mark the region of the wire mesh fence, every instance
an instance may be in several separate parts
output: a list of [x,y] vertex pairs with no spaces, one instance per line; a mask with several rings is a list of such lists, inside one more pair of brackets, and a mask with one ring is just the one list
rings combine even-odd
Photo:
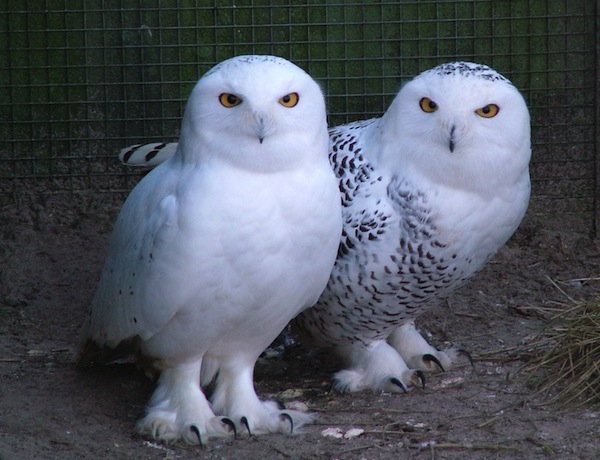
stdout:
[[330,125],[382,115],[403,82],[434,65],[451,60],[470,60],[487,64],[509,77],[526,97],[532,114],[533,158],[532,162],[533,198],[529,213],[549,223],[570,220],[574,230],[591,231],[597,218],[595,124],[596,71],[596,3],[588,0],[364,1],[333,1],[129,0],[4,0],[0,6],[0,119],[0,198],[6,203],[23,193],[102,192],[123,196],[140,178],[117,163],[117,150],[132,143],[177,140],[180,121],[188,94],[199,77],[217,62],[238,54],[276,54],[293,61],[321,82],[327,98]]

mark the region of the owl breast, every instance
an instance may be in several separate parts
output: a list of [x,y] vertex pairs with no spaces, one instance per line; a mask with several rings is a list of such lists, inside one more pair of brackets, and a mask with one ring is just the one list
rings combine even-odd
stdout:
[[505,209],[501,209],[502,199],[491,202],[475,197],[466,198],[463,192],[444,189],[398,174],[390,175],[375,168],[362,152],[361,135],[377,120],[370,120],[345,126],[343,131],[331,130],[330,160],[337,175],[342,196],[344,225],[337,259],[327,286],[318,303],[295,322],[298,329],[318,344],[327,346],[350,342],[362,342],[366,345],[374,340],[385,338],[400,324],[421,314],[436,302],[449,296],[477,272],[505,242],[514,230],[510,225],[518,219]]

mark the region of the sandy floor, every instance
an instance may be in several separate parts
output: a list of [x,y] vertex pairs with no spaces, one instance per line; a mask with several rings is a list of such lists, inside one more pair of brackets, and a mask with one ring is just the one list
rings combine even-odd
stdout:
[[[550,233],[526,220],[514,238],[474,280],[447,303],[422,317],[418,325],[438,347],[450,341],[473,352],[475,366],[427,376],[427,388],[402,395],[364,393],[345,395],[329,392],[331,375],[337,364],[321,352],[292,346],[279,358],[261,360],[256,370],[256,386],[261,397],[304,402],[319,420],[295,435],[270,435],[211,443],[202,449],[182,444],[160,445],[134,435],[133,427],[153,389],[153,384],[127,363],[78,372],[72,365],[80,327],[98,279],[108,236],[120,203],[106,196],[52,197],[23,200],[17,208],[0,209],[0,459],[145,458],[149,459],[198,458],[248,459],[519,458],[570,458],[591,459],[600,458],[600,410],[589,407],[561,410],[543,405],[519,372],[522,354],[514,349],[527,341],[546,321],[536,308],[569,301],[549,280],[554,280],[571,297],[588,300],[599,291],[599,279],[583,282],[575,280],[600,276],[599,248],[584,235]],[[327,429],[346,437],[323,436]],[[352,427],[365,431],[353,438]]]

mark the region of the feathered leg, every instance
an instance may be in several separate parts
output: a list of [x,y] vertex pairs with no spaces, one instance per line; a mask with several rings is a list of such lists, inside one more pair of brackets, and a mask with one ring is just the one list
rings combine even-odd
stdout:
[[337,372],[334,377],[334,389],[343,392],[354,392],[364,390],[387,391],[405,393],[413,386],[424,386],[424,375],[420,370],[410,369],[399,354],[383,340],[378,340],[366,346],[360,342],[345,346],[339,346],[334,350],[345,362],[347,369]]
[[274,432],[291,433],[302,425],[312,422],[314,418],[311,414],[298,411],[286,410],[274,401],[261,401],[256,394],[253,383],[253,371],[255,359],[243,359],[239,355],[233,359],[225,362],[221,360],[218,372],[215,389],[211,400],[215,413],[224,415],[234,422],[239,433],[245,431],[251,435],[256,434]]
[[146,415],[137,423],[136,430],[143,435],[149,435],[159,440],[170,441],[182,437],[187,442],[193,444],[202,444],[210,438],[231,436],[234,432],[231,422],[227,418],[215,416],[207,400],[200,387],[200,374],[201,360],[190,363],[182,364],[163,370],[158,381],[158,385],[151,399],[146,411]]
[[469,363],[472,365],[472,358],[468,352],[460,348],[452,347],[442,350],[438,350],[430,345],[428,343],[417,330],[415,326],[414,321],[410,320],[394,330],[388,339],[388,343],[400,354],[407,365],[417,369],[428,371],[438,370],[445,371],[458,365]]

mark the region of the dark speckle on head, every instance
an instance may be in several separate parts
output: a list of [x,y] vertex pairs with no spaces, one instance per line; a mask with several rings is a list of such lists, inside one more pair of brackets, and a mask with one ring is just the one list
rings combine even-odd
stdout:
[[453,62],[442,64],[428,71],[424,72],[424,74],[433,73],[440,75],[459,75],[463,77],[474,77],[492,81],[502,81],[510,84],[510,81],[500,74],[491,68],[485,65],[461,61],[459,62]]
[[227,67],[233,68],[241,65],[265,62],[270,62],[276,64],[288,66],[293,66],[295,65],[281,57],[269,55],[241,55],[226,60],[216,65],[204,74],[204,77],[208,76]]

